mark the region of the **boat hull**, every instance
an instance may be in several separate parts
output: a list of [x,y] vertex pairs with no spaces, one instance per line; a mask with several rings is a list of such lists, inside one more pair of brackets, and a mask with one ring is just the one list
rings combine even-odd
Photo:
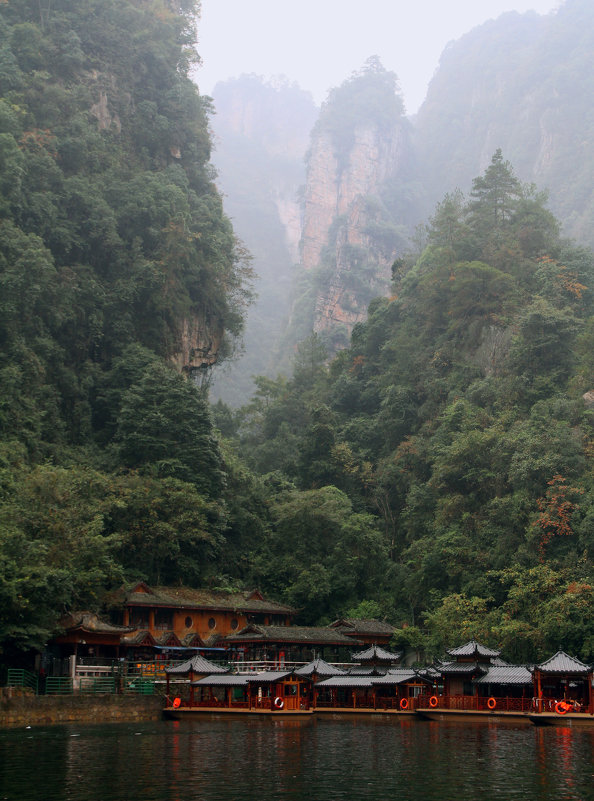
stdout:
[[314,710],[310,709],[306,710],[265,709],[251,708],[243,708],[213,707],[180,707],[176,708],[168,707],[163,710],[164,716],[171,719],[179,720],[183,718],[194,717],[205,715],[265,716],[277,718],[284,717],[311,717]]
[[461,710],[429,708],[416,709],[417,717],[424,720],[439,721],[474,722],[484,721],[489,722],[499,723],[503,722],[512,723],[530,724],[530,713],[509,711]]
[[531,721],[534,725],[541,726],[574,727],[587,727],[594,728],[594,715],[585,713],[569,713],[564,715],[560,715],[556,713],[546,713],[534,713],[529,716]]

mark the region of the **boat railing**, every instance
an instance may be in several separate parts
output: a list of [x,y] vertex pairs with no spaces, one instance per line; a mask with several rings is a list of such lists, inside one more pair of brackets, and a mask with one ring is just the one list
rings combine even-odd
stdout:
[[502,697],[469,695],[420,695],[415,701],[416,708],[426,708],[462,711],[497,712],[521,712],[528,713],[534,710],[533,698],[526,698],[507,696]]

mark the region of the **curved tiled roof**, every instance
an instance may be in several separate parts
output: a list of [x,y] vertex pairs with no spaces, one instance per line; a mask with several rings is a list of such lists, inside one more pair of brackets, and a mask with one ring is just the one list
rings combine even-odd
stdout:
[[130,646],[143,644],[149,646],[155,645],[155,641],[149,630],[134,630],[132,633],[123,635],[120,641],[122,645]]
[[245,674],[241,675],[237,674],[230,674],[222,675],[218,674],[216,675],[208,675],[198,680],[191,682],[192,686],[243,686],[247,685],[249,677]]
[[295,670],[295,674],[301,676],[310,676],[314,674],[321,676],[330,676],[345,675],[345,671],[332,665],[320,658],[319,658]]
[[586,675],[592,671],[592,667],[585,664],[575,658],[571,657],[563,651],[558,651],[557,653],[544,662],[535,666],[535,669],[547,673],[558,673],[569,674],[569,673]]
[[473,680],[474,684],[525,685],[533,685],[532,673],[526,666],[508,665],[506,666],[491,666],[485,675]]
[[499,657],[500,653],[500,650],[491,649],[477,642],[476,640],[472,639],[467,643],[456,648],[447,650],[448,654],[455,657],[462,656]]
[[192,682],[192,686],[244,686],[250,684],[267,684],[282,680],[291,675],[291,671],[263,671],[258,673],[240,674],[216,675],[208,675],[196,681]]
[[418,674],[412,669],[393,671],[382,676],[366,675],[368,676],[357,675],[337,676],[326,679],[317,683],[315,688],[364,687],[371,687],[383,685],[388,685],[395,686],[399,684],[419,678]]
[[376,645],[374,645],[365,650],[352,655],[352,659],[356,661],[363,662],[377,661],[386,662],[392,662],[399,661],[402,656],[402,652],[392,653]]
[[446,662],[436,665],[436,669],[443,675],[459,674],[463,675],[470,674],[474,672],[485,672],[487,668],[478,664],[477,662]]
[[348,675],[346,676],[337,676],[326,679],[317,683],[315,688],[322,688],[326,687],[330,688],[349,687],[372,687],[372,676],[360,676]]
[[324,627],[286,626],[271,626],[251,624],[240,631],[225,637],[222,641],[230,644],[246,642],[269,642],[305,644],[336,645],[343,645],[352,647],[354,641],[352,637],[348,637],[335,629]]
[[252,613],[256,612],[289,615],[295,615],[297,610],[287,605],[267,600],[257,591],[251,590],[232,592],[184,587],[150,586],[142,581],[130,588],[121,588],[118,592],[111,595],[111,603],[120,605],[124,603],[129,606],[150,606],[157,607],[218,610]]
[[60,626],[68,631],[80,630],[91,633],[112,634],[125,634],[135,630],[136,627],[116,625],[104,620],[95,613],[87,611],[81,611],[79,612],[71,612],[60,620]]
[[166,668],[166,673],[170,674],[185,675],[191,672],[198,674],[219,674],[228,672],[228,668],[224,668],[214,664],[200,655],[196,655],[175,667]]

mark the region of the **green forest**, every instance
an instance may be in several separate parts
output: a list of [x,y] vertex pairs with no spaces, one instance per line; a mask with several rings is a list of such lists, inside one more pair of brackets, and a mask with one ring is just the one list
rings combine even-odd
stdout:
[[325,624],[340,616],[385,618],[398,627],[394,643],[423,649],[429,657],[473,636],[519,662],[542,658],[561,647],[583,660],[594,661],[593,471],[594,259],[591,252],[565,239],[538,188],[521,183],[500,149],[466,194],[447,194],[427,221],[423,251],[393,262],[391,296],[371,300],[367,322],[356,325],[349,346],[331,360],[314,334],[300,343],[290,378],[257,378],[254,398],[238,411],[208,400],[207,361],[178,366],[187,320],[200,319],[221,362],[239,336],[251,296],[249,259],[225,216],[210,164],[209,102],[188,78],[195,52],[197,3],[192,0],[52,0],[11,0],[0,4],[0,660],[17,660],[48,642],[65,610],[101,610],[107,591],[130,581],[225,588],[258,586],[265,594],[299,608],[301,624]]

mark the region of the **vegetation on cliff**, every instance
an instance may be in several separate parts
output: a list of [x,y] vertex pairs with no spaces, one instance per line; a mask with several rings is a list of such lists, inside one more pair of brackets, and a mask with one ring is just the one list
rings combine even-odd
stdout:
[[[563,646],[590,662],[594,656],[594,625],[589,611],[594,595],[591,518],[594,499],[592,472],[592,411],[581,396],[590,389],[594,267],[593,254],[562,239],[542,195],[520,183],[499,150],[483,175],[474,180],[470,196],[449,195],[438,205],[427,229],[428,244],[415,262],[395,262],[393,297],[372,302],[367,323],[356,325],[350,345],[328,366],[315,336],[301,347],[292,379],[261,380],[256,398],[236,419],[243,456],[274,490],[271,529],[252,560],[259,583],[292,599],[319,620],[369,603],[401,626],[400,643],[423,644],[433,653],[471,635],[502,647],[511,658],[530,660]],[[317,525],[322,496],[344,511]]]
[[[11,0],[0,5],[0,537],[0,639],[4,649],[42,645],[64,609],[97,604],[104,588],[130,574],[165,580],[202,580],[210,555],[220,551],[226,516],[223,496],[223,459],[213,434],[205,395],[168,365],[173,359],[192,368],[224,356],[226,344],[241,332],[244,306],[249,298],[246,264],[213,182],[208,126],[209,100],[200,96],[187,74],[197,57],[194,49],[197,3],[135,0],[55,0],[51,3]],[[182,333],[198,319],[205,339],[202,353],[191,353]]]
[[[300,608],[302,623],[325,623],[340,615],[385,616],[399,625],[398,643],[425,646],[431,654],[471,636],[504,648],[509,658],[532,661],[562,646],[588,662],[594,659],[592,520],[594,506],[592,405],[594,262],[592,253],[563,239],[541,193],[519,181],[499,150],[467,196],[452,190],[436,207],[417,255],[393,261],[391,297],[372,299],[366,321],[355,325],[348,346],[330,363],[322,338],[314,334],[300,344],[291,378],[256,378],[257,391],[249,404],[235,413],[220,402],[209,411],[206,394],[177,372],[187,321],[198,318],[210,337],[189,359],[209,361],[214,341],[238,334],[247,296],[245,263],[216,191],[209,162],[208,103],[189,82],[196,3],[131,0],[55,0],[44,9],[32,0],[0,3],[0,592],[0,644],[5,654],[43,646],[63,610],[100,607],[106,590],[128,579],[224,587],[251,584]],[[397,99],[383,103],[393,79],[374,63],[340,90],[324,112],[339,149],[348,146],[358,79],[367,85],[360,110],[370,114],[368,84],[377,84],[381,126],[403,114]],[[395,184],[385,184],[375,199],[376,242],[391,244],[399,235]]]

